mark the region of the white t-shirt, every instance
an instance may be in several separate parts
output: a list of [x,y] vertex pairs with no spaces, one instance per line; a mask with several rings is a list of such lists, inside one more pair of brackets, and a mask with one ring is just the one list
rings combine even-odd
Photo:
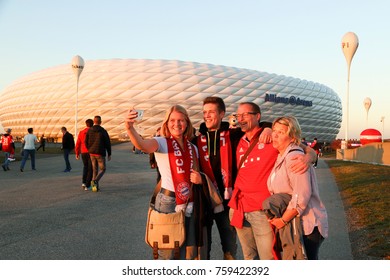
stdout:
[[33,134],[28,134],[24,136],[24,149],[29,150],[35,150],[35,142],[37,142],[38,141],[36,136]]
[[[172,175],[169,160],[168,153],[168,149],[167,142],[165,137],[154,137],[154,138],[158,143],[159,147],[157,151],[155,153],[155,158],[162,178],[161,187],[174,192],[175,191],[174,189]],[[198,151],[196,147],[192,143],[192,145],[195,149],[197,155],[198,157]]]

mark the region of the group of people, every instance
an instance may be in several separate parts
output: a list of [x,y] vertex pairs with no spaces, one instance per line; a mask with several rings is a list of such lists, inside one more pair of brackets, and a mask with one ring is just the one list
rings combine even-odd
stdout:
[[[100,116],[95,116],[93,120],[91,119],[86,120],[86,126],[79,134],[75,143],[73,135],[68,131],[66,127],[61,127],[61,132],[63,133],[61,150],[62,149],[66,166],[64,172],[70,172],[72,168],[70,163],[69,156],[74,149],[77,161],[81,158],[83,162],[82,187],[85,190],[99,191],[99,182],[103,176],[106,170],[106,155],[109,162],[111,159],[111,142],[108,133],[101,125],[102,120]],[[23,173],[26,162],[30,157],[31,163],[31,170],[36,171],[35,160],[35,144],[39,142],[41,144],[37,150],[45,147],[44,135],[41,136],[40,142],[33,133],[33,128],[28,128],[28,133],[22,140],[23,148],[21,165],[19,170]],[[10,170],[9,165],[15,151],[15,145],[11,133],[12,129],[8,128],[5,133],[1,138],[1,145],[5,155],[5,160],[2,166],[4,171]]]
[[[312,148],[300,144],[301,132],[298,121],[293,116],[287,116],[276,119],[273,123],[261,123],[261,112],[259,106],[251,102],[240,103],[236,113],[237,127],[223,121],[226,111],[224,101],[218,97],[207,97],[203,103],[203,122],[200,127],[199,132],[194,138],[194,129],[185,108],[179,105],[172,106],[167,112],[161,127],[160,135],[149,139],[144,139],[139,135],[134,126],[137,116],[136,110],[129,110],[125,117],[125,126],[128,136],[135,147],[147,153],[153,153],[161,176],[161,190],[156,197],[155,210],[165,213],[186,210],[186,217],[187,240],[181,248],[181,259],[210,259],[212,225],[215,221],[220,237],[224,259],[237,259],[237,235],[241,246],[244,259],[318,259],[318,251],[321,244],[328,234],[328,229],[326,209],[320,199],[314,170],[312,164],[316,159],[316,155]],[[159,250],[159,259],[173,259],[173,250]],[[223,210],[215,205],[215,191],[219,195]],[[282,193],[284,208],[274,212],[276,205],[281,206],[280,197]],[[214,190],[204,188],[208,181],[212,182]],[[298,238],[292,229],[298,225],[300,229]],[[291,245],[296,238],[300,241],[299,246]]]
[[78,161],[80,158],[80,154],[83,163],[82,182],[82,188],[86,191],[91,189],[95,192],[99,191],[100,187],[99,182],[105,173],[106,169],[106,155],[109,162],[111,159],[111,143],[108,132],[101,126],[102,121],[100,116],[95,116],[93,120],[88,118],[85,122],[86,127],[79,132],[75,146],[75,156]]

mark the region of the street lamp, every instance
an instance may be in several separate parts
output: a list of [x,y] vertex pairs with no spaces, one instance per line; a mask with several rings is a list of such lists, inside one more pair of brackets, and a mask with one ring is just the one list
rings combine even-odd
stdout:
[[352,32],[348,32],[343,36],[342,40],[342,44],[341,44],[343,52],[347,62],[348,72],[347,87],[346,108],[346,113],[345,134],[345,139],[344,148],[348,150],[348,134],[349,112],[349,89],[350,71],[350,67],[352,59],[358,47],[359,43],[358,38],[356,34]]
[[78,90],[79,78],[84,67],[84,60],[79,56],[77,55],[73,57],[71,65],[77,80],[76,83],[76,95],[75,114],[75,138],[77,138],[78,130],[77,131],[78,115]]
[[382,144],[384,141],[384,121],[385,117],[383,116],[381,117],[382,127]]

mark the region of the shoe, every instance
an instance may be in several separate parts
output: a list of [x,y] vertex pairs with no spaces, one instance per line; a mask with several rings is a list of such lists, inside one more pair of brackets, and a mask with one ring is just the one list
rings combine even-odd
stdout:
[[11,170],[10,169],[7,165],[7,171]]
[[3,170],[6,171],[8,170],[6,168],[3,164],[2,166]]
[[89,191],[89,188],[85,186],[84,189],[84,191]]
[[23,170],[24,169],[20,168],[20,171],[23,172]]
[[70,172],[70,170],[68,169],[66,169],[62,172]]
[[34,168],[31,170],[36,171],[36,169]]
[[229,252],[225,252],[224,255],[223,259],[226,260],[236,260],[236,258]]
[[91,184],[92,192],[98,192],[99,188],[98,187],[98,182],[96,181],[91,181]]

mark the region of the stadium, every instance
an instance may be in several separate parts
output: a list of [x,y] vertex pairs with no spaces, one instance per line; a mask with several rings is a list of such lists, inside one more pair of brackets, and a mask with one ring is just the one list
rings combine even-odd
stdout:
[[331,141],[336,138],[340,128],[342,119],[342,107],[340,98],[332,89],[322,84],[291,77],[246,69],[201,63],[172,60],[122,59],[86,61],[78,83],[70,64],[57,66],[39,71],[23,77],[15,81],[0,93],[0,120],[2,128],[12,128],[13,136],[20,137],[26,134],[29,127],[33,127],[36,135],[44,135],[49,138],[62,138],[60,127],[65,126],[71,133],[75,133],[76,114],[78,131],[85,127],[85,120],[96,115],[102,116],[102,126],[109,132],[111,139],[127,140],[123,124],[124,115],[129,108],[144,109],[143,119],[137,123],[137,130],[146,137],[152,135],[162,122],[166,109],[175,104],[180,104],[186,108],[195,127],[198,128],[202,120],[202,100],[208,96],[219,96],[225,101],[227,108],[227,116],[235,112],[239,103],[249,101],[257,103],[262,108],[262,121],[271,121],[276,117],[283,115],[294,115],[300,122],[304,138],[311,139],[315,137],[322,141]]

